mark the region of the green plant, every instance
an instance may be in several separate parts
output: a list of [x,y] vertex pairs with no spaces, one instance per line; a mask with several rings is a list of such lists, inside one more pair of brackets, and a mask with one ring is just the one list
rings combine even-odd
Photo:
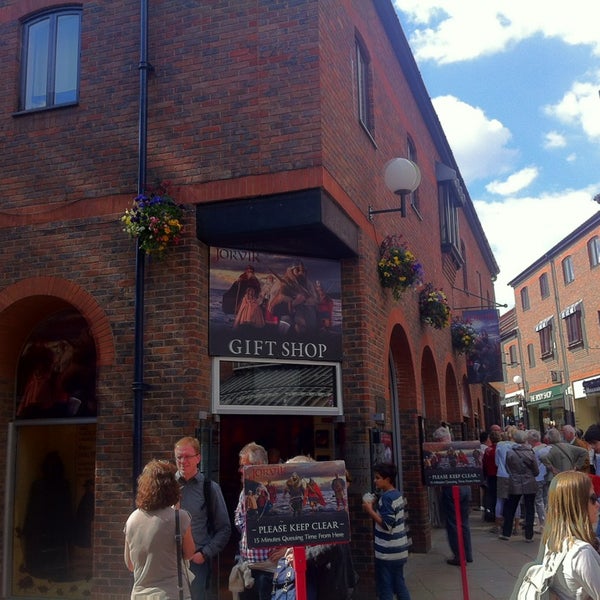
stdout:
[[132,208],[126,210],[120,221],[124,224],[123,230],[131,237],[139,240],[140,248],[144,250],[146,254],[162,257],[165,250],[171,245],[175,245],[180,242],[183,229],[182,219],[183,215],[183,206],[176,203],[168,193],[169,184],[165,182],[160,182],[149,188],[144,193],[139,195],[134,199]]
[[431,283],[427,283],[419,294],[419,305],[421,321],[437,329],[441,329],[448,326],[450,319],[450,308],[448,304],[448,300],[446,294],[440,289],[435,289]]
[[394,236],[390,235],[385,238],[380,246],[380,257],[377,265],[378,269],[379,279],[382,287],[391,288],[394,299],[398,300],[403,292],[409,287],[418,285],[422,282],[423,272],[422,267],[412,252],[407,248],[406,244],[402,241],[400,236]]

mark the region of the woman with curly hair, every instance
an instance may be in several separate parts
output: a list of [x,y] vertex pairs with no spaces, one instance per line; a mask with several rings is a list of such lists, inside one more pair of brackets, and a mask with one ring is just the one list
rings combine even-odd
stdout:
[[[175,477],[176,466],[166,461],[152,460],[146,465],[138,479],[138,488],[136,498],[137,509],[129,516],[125,528],[125,545],[124,552],[125,564],[134,575],[134,583],[131,595],[132,599],[143,598],[157,600],[175,600],[179,597],[175,514],[175,508],[180,498],[180,487]],[[191,532],[191,517],[187,511],[180,509],[179,514],[182,552],[184,559],[188,559],[195,553],[195,547]],[[189,598],[189,586],[184,585],[184,598]],[[182,566],[184,577],[186,572],[185,566]]]
[[544,563],[556,560],[551,555],[566,553],[551,582],[550,589],[559,600],[600,600],[600,564],[599,543],[595,533],[595,526],[598,519],[598,497],[595,493],[589,476],[582,472],[572,471],[563,471],[554,477],[549,487],[548,506],[540,551],[540,556],[543,550]]

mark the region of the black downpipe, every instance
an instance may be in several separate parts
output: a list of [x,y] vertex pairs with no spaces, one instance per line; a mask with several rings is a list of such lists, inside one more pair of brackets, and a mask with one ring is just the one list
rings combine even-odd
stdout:
[[[133,452],[133,488],[135,496],[137,486],[137,479],[142,469],[142,433],[144,385],[144,298],[145,276],[145,252],[141,248],[138,240],[136,251],[135,296],[134,351],[134,381],[132,386],[134,395]],[[148,73],[153,69],[148,62],[148,0],[140,0],[140,45],[139,82],[138,163],[137,194],[141,194],[146,190],[147,140]]]

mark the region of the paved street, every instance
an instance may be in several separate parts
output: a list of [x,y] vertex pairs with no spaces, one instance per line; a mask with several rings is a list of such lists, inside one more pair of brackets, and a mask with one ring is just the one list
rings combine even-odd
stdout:
[[411,554],[405,570],[405,577],[411,596],[411,600],[462,600],[467,597],[471,600],[509,600],[516,578],[524,564],[534,559],[538,551],[540,536],[535,535],[535,543],[526,543],[522,535],[512,537],[510,541],[499,541],[496,535],[489,533],[491,524],[482,522],[479,512],[473,511],[470,518],[474,562],[467,565],[468,596],[463,595],[460,568],[446,564],[446,559],[452,557],[447,542],[445,529],[434,529],[432,550],[426,554]]

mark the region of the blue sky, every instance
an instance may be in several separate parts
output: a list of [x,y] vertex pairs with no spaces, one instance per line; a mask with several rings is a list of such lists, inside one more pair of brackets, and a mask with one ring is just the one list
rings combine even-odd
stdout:
[[497,302],[514,306],[513,290],[507,283],[588,218],[600,209],[592,199],[600,190],[600,0],[572,0],[566,3],[555,0],[393,0],[401,23],[501,271],[495,286]]

